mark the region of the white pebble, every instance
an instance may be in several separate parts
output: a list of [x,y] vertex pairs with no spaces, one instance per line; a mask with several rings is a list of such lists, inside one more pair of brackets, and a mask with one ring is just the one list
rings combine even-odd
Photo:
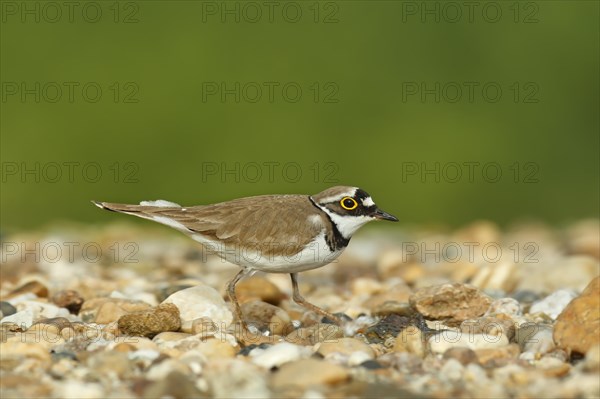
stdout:
[[32,309],[25,309],[25,310],[17,312],[11,315],[5,317],[0,320],[0,324],[3,323],[13,323],[17,325],[23,329],[28,329],[33,323],[34,317]]
[[532,305],[529,312],[530,314],[539,313],[544,313],[555,320],[564,309],[577,295],[573,290],[566,290],[562,289],[554,292],[548,296]]
[[481,334],[471,334],[458,331],[448,330],[436,334],[429,338],[428,342],[433,353],[444,353],[447,349],[455,347],[466,347],[471,349],[496,348],[508,345],[509,341],[507,337],[503,334],[499,335]]
[[373,359],[373,355],[362,351],[358,351],[351,354],[348,359],[347,362],[349,366],[357,366],[361,364],[366,361]]
[[311,350],[308,348],[286,342],[279,343],[268,348],[263,351],[258,352],[254,356],[255,350],[250,353],[253,363],[267,369],[270,369],[274,367],[278,367],[285,363],[297,360],[301,358],[310,356]]
[[179,310],[182,323],[181,330],[185,332],[191,332],[192,324],[194,320],[204,317],[210,318],[217,326],[222,331],[226,330],[233,320],[233,316],[220,294],[213,288],[204,284],[199,285],[176,292],[163,301],[163,303],[173,303]]

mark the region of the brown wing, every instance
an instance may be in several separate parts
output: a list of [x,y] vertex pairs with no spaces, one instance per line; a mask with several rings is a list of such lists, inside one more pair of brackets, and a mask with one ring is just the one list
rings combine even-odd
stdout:
[[[249,197],[212,205],[187,207],[166,207],[102,203],[94,203],[101,208],[129,214],[152,220],[175,227],[179,224],[183,227],[178,229],[190,234],[197,233],[211,240],[217,240],[238,248],[255,248],[266,254],[281,253],[290,256],[304,248],[324,227],[324,218],[305,195],[278,195],[270,196]],[[320,216],[316,224],[309,218],[314,215]]]

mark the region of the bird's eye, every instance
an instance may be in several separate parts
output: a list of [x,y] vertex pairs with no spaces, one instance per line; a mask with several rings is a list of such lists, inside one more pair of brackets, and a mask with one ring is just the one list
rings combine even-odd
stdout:
[[354,210],[358,205],[356,201],[353,198],[349,197],[345,197],[340,201],[340,205],[346,210]]

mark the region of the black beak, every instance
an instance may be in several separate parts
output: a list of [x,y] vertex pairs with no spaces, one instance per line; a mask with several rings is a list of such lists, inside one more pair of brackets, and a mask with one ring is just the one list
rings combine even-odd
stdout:
[[374,215],[374,216],[376,219],[392,221],[397,222],[398,220],[398,218],[386,212],[379,209],[376,209]]

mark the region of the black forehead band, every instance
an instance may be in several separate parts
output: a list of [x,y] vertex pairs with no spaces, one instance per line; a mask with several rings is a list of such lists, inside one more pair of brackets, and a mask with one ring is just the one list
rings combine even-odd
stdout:
[[363,190],[361,189],[357,189],[354,197],[357,199],[363,200],[364,199],[370,196],[369,195],[369,194]]

